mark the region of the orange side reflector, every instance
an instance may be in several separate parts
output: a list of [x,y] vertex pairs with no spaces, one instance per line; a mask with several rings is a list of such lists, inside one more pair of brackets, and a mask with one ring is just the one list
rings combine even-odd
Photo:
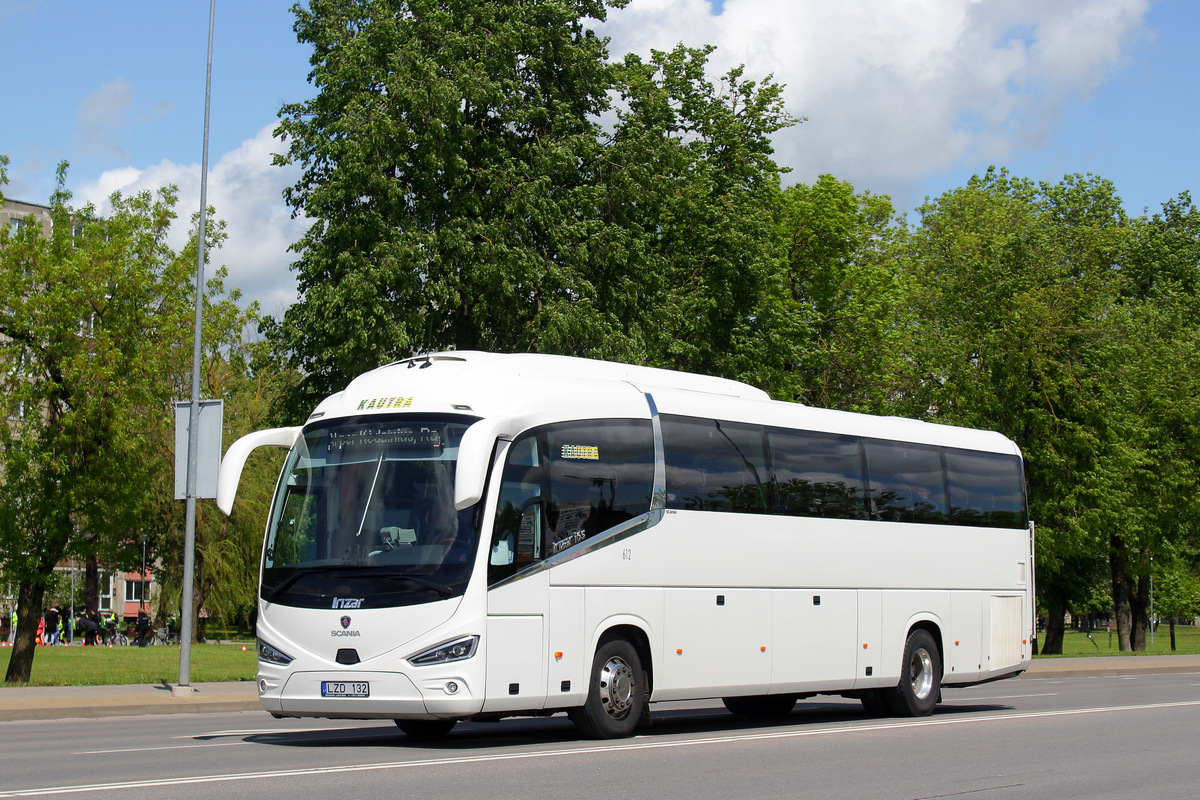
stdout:
[[555,652],[554,656],[556,659],[560,659],[564,656],[562,652]]
[[682,655],[683,651],[681,647],[680,649],[677,649],[677,655]]
[[955,640],[954,644],[957,646],[960,644],[959,640]]
[[767,647],[763,646],[761,647],[760,648],[760,652],[766,652]]
[[863,649],[867,649],[868,647],[868,643],[863,643]]

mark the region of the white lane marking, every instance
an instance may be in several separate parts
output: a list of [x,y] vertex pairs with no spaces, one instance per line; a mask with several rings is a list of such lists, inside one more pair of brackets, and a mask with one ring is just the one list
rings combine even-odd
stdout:
[[85,751],[78,752],[74,755],[102,755],[151,751],[156,752],[197,748],[231,746],[249,744],[245,742],[216,742],[187,745],[159,746],[152,747],[132,748]]
[[1058,693],[1039,693],[1037,694],[1026,694],[1001,696],[961,697],[954,697],[943,702],[948,708],[957,703],[1017,699],[1033,698],[1042,697],[1053,697],[1058,696]]
[[[352,730],[341,728],[306,728],[302,729],[271,729],[219,732],[172,737],[174,739],[183,739],[192,740],[206,738],[223,738],[235,736],[270,735],[279,735],[317,732],[328,734]],[[257,744],[255,742],[237,741],[235,742],[205,742],[183,745],[160,745],[144,747],[86,751],[78,752],[74,755],[98,755],[140,752],[152,752],[211,747],[249,745]],[[354,733],[340,737],[339,741],[354,739],[376,737],[382,734],[390,734],[395,732],[393,728],[382,726],[375,730],[365,733]]]
[[871,732],[911,727],[924,727],[1097,714],[1193,707],[1200,706],[1200,700],[1177,702],[962,717],[947,719],[926,718],[893,722],[813,729],[752,733],[669,741],[648,741],[642,736],[620,743],[555,750],[500,754],[464,756],[406,761],[226,774],[203,775],[106,783],[48,787],[0,791],[0,798],[42,796],[87,792],[139,789],[252,780],[288,778],[467,764],[588,755],[612,752],[662,749],[827,735]]
[[289,733],[322,732],[336,731],[344,728],[328,727],[296,728],[249,729],[241,730],[225,730],[171,737],[175,739],[192,739],[211,736],[264,735],[262,734]]

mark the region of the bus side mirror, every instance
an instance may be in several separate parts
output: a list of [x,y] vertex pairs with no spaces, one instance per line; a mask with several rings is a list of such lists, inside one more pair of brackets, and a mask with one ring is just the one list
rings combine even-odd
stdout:
[[226,515],[230,514],[245,462],[252,451],[260,446],[272,446],[290,449],[298,439],[301,431],[301,426],[269,429],[252,433],[240,438],[229,447],[222,460],[218,477],[216,500],[218,506]]
[[502,436],[507,422],[502,419],[486,419],[477,422],[468,427],[459,443],[455,483],[455,510],[463,510],[478,502],[482,498],[496,438]]

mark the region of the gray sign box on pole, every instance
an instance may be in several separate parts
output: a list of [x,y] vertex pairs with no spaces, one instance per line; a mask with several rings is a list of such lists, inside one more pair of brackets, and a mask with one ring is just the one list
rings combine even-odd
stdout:
[[[202,400],[199,405],[199,426],[197,446],[196,498],[215,498],[222,450],[223,400]],[[191,401],[175,401],[175,500],[187,500],[188,439]]]

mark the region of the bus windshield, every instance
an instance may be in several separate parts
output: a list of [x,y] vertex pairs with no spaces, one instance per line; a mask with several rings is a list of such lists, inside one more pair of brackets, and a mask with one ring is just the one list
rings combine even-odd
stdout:
[[268,526],[263,558],[262,597],[270,602],[299,607],[330,608],[334,598],[355,598],[357,607],[383,607],[421,603],[462,595],[471,573],[478,539],[472,509],[454,510],[454,480],[459,441],[474,419],[462,417],[365,416],[320,422],[308,427],[289,455]]

